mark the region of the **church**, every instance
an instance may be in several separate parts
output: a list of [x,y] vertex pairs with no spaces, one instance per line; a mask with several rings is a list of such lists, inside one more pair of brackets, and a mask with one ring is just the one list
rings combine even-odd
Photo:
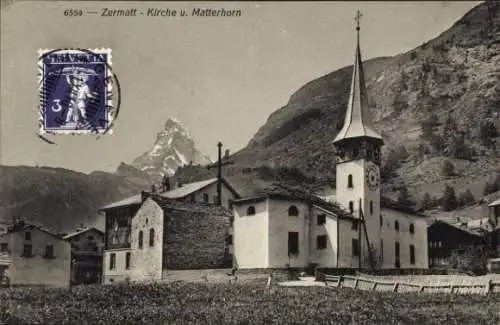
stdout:
[[336,165],[332,159],[332,168],[336,168],[336,190],[322,195],[302,193],[278,189],[265,193],[235,200],[233,206],[234,219],[233,224],[233,262],[238,269],[330,268],[363,269],[428,269],[427,221],[425,216],[382,196],[380,192],[380,174],[382,137],[372,126],[364,77],[359,38],[359,20],[358,16],[357,40],[350,93],[343,126],[339,133],[330,140],[337,151]]

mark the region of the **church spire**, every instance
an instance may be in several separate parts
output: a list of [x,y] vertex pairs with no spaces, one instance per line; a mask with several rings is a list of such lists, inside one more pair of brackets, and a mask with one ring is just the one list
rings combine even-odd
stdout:
[[361,56],[359,36],[360,26],[360,20],[362,15],[358,9],[355,18],[356,24],[357,40],[355,58],[353,69],[350,93],[343,127],[337,135],[333,142],[336,143],[346,139],[362,137],[368,137],[383,141],[381,135],[373,128],[370,115],[368,109],[368,101],[365,83],[363,66]]

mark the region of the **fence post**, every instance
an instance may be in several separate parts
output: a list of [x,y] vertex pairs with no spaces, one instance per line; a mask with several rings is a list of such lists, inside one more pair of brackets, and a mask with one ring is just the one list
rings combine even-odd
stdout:
[[486,294],[490,293],[491,291],[492,293],[492,286],[493,288],[492,279],[489,279],[486,284]]
[[376,290],[377,282],[374,282],[372,288],[373,292],[374,291]]
[[355,279],[354,287],[352,288],[357,288],[358,282],[358,278]]
[[343,281],[343,277],[341,274],[338,279],[337,287],[341,287],[341,282]]
[[419,291],[420,292],[424,292],[424,290],[425,286],[423,285],[421,285]]
[[455,289],[454,285],[450,285],[450,293],[453,294],[454,292],[454,287]]
[[397,283],[396,281],[393,288],[393,292],[397,292],[399,285],[398,281]]

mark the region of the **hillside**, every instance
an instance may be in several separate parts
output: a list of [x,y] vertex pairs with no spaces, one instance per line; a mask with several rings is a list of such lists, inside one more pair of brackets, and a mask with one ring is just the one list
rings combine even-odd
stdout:
[[[411,195],[418,201],[426,191],[434,196],[442,194],[445,184],[453,185],[458,192],[470,188],[476,198],[481,197],[484,184],[493,177],[500,166],[500,139],[497,132],[484,132],[485,128],[500,130],[500,2],[482,3],[473,9],[442,34],[409,52],[390,57],[370,59],[364,62],[366,83],[375,128],[382,133],[386,144],[383,148],[383,171],[387,171],[383,186],[383,194],[394,197],[401,186],[408,185]],[[334,182],[335,174],[334,157],[335,153],[331,142],[342,125],[350,85],[351,67],[345,67],[309,82],[292,94],[287,104],[273,113],[244,148],[231,157],[236,164],[225,171],[236,187],[244,188],[250,173],[262,181],[261,173],[257,172],[259,166],[267,165],[274,169],[278,167],[297,167],[306,177],[305,186]],[[444,177],[441,171],[443,163],[447,158],[455,165],[455,175]]]
[[0,219],[8,223],[13,216],[19,216],[27,220],[39,223],[55,232],[67,232],[72,230],[81,223],[103,227],[102,217],[98,213],[98,209],[105,204],[129,195],[136,194],[138,190],[150,188],[148,182],[136,180],[132,181],[123,176],[102,172],[94,172],[90,174],[86,174],[60,168],[16,166],[0,166],[0,178],[2,182],[0,189]]

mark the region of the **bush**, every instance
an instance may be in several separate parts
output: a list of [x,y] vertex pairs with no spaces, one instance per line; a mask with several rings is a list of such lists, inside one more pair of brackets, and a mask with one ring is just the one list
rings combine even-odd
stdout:
[[416,204],[411,200],[411,195],[409,192],[407,187],[405,186],[404,186],[400,188],[397,200],[397,202],[403,205],[410,206],[412,206]]
[[459,196],[458,201],[458,205],[462,206],[469,205],[475,202],[475,199],[473,195],[469,189],[468,189],[464,192],[462,192]]
[[450,177],[455,175],[454,165],[448,160],[445,160],[442,165],[442,175],[446,177]]

